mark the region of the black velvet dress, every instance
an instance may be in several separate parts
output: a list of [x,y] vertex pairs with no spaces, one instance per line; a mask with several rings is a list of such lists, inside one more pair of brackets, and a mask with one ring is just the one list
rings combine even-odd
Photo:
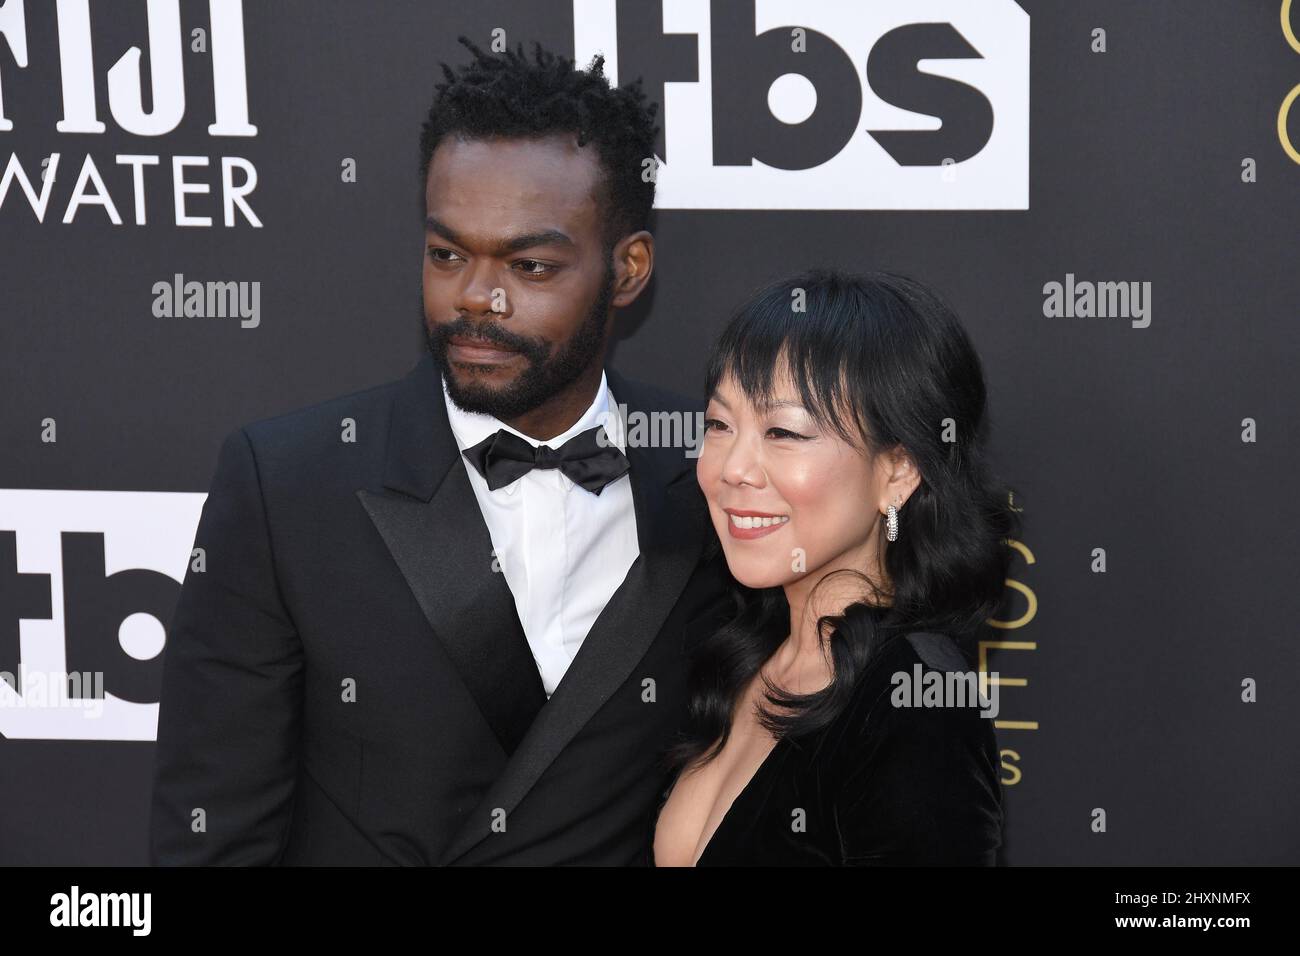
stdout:
[[[825,729],[805,737],[780,739],[720,822],[698,862],[698,866],[993,865],[1001,842],[1002,806],[998,751],[992,719],[980,716],[980,707],[894,707],[892,675],[900,670],[912,676],[918,662],[923,671],[967,671],[971,667],[952,639],[942,634],[913,634],[889,642],[859,677],[850,705]],[[672,788],[665,790],[653,815],[655,821]],[[653,865],[653,824],[646,858]]]

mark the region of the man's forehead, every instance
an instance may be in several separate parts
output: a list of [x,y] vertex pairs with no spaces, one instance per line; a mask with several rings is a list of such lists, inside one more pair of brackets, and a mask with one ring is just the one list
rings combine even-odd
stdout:
[[595,186],[601,175],[598,155],[593,146],[578,147],[573,136],[553,134],[539,137],[445,138],[437,147],[430,162],[426,191],[430,195],[443,192],[486,191],[553,196],[559,201],[592,200]]
[[477,245],[503,245],[518,237],[556,231],[581,244],[600,230],[601,207],[590,159],[556,138],[543,139],[449,140],[439,146],[430,166],[426,191],[426,215],[437,226],[432,230],[449,239]]

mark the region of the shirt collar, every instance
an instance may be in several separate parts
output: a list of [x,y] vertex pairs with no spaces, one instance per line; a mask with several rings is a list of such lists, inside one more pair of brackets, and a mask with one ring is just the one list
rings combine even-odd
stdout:
[[[595,397],[582,416],[567,430],[544,442],[522,433],[488,414],[465,411],[453,402],[446,385],[445,376],[440,377],[449,423],[459,448],[462,451],[483,441],[498,430],[504,430],[522,438],[535,447],[545,443],[554,450],[576,435],[598,425],[605,425],[610,441],[625,452],[625,435],[610,411],[618,406],[608,386],[606,373],[602,368],[602,375]],[[519,487],[519,479],[497,490],[512,496]],[[559,472],[566,491],[575,484],[564,472]]]

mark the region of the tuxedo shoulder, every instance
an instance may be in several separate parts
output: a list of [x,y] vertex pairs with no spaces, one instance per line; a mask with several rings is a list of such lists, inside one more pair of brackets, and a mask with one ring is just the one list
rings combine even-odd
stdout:
[[378,412],[386,416],[394,393],[401,379],[371,386],[334,396],[284,412],[251,421],[241,427],[252,437],[265,439],[293,436],[320,424],[335,423],[356,413],[372,415]]
[[242,435],[250,447],[264,478],[299,476],[312,476],[313,480],[324,481],[331,473],[355,480],[355,465],[376,459],[373,453],[383,449],[386,440],[393,398],[402,380],[398,379],[341,394],[285,412],[251,421],[232,430],[227,442]]

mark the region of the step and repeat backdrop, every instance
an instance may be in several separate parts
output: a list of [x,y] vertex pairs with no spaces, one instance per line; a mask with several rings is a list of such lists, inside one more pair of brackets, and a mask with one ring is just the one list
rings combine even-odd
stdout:
[[5,0],[0,15],[0,673],[0,864],[143,864],[165,636],[222,436],[238,425],[403,376],[424,352],[419,293],[423,235],[417,140],[444,62],[464,62],[460,33],[486,48],[537,42],[586,64],[599,51],[614,82],[639,78],[661,107],[654,285],[620,321],[610,364],[628,375],[699,395],[706,350],[737,303],[766,281],[815,265],[903,271],[935,286],[959,311],[982,355],[991,391],[994,459],[1023,517],[1004,617],[982,652],[1000,680],[999,740],[1007,815],[1004,864],[1300,864],[1297,542],[1300,250],[1300,12],[1276,0],[479,0],[471,4],[421,0]]

